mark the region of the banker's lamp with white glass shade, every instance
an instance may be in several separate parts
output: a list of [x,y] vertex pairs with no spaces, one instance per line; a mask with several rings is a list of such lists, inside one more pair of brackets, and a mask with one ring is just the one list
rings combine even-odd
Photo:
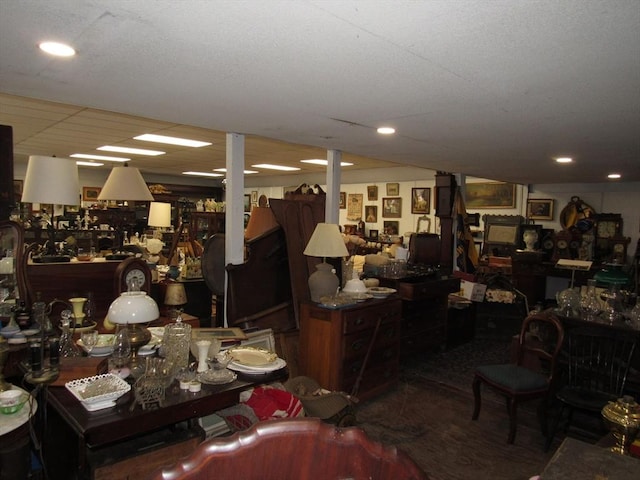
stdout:
[[312,301],[316,302],[320,302],[322,296],[334,296],[340,284],[338,277],[333,272],[333,266],[325,262],[327,257],[335,258],[348,256],[349,254],[337,224],[318,223],[303,253],[308,256],[319,257],[323,257],[323,262],[316,265],[317,271],[312,274],[309,278],[309,287]]
[[114,167],[108,177],[98,196],[98,200],[145,201],[153,201],[154,199],[140,172],[137,168],[130,167],[125,164],[125,166]]

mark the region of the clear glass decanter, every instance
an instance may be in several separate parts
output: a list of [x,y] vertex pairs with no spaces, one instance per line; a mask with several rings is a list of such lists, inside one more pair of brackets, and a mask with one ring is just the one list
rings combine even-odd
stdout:
[[69,310],[63,310],[61,313],[61,323],[62,334],[60,338],[60,357],[77,357],[81,356],[81,353],[74,342],[70,327],[72,316],[72,312]]
[[580,308],[581,298],[577,287],[571,287],[561,291],[557,294],[558,314],[568,317],[578,317],[580,314]]
[[581,309],[583,318],[589,321],[594,321],[602,309],[601,304],[596,291],[596,281],[593,279],[589,279],[586,292],[581,301]]

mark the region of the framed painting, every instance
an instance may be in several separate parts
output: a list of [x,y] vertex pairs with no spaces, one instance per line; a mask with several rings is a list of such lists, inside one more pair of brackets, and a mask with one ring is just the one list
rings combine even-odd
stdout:
[[244,212],[250,212],[251,210],[251,195],[249,194],[244,194]]
[[383,226],[385,235],[398,235],[399,229],[399,221],[384,221]]
[[83,201],[92,202],[96,202],[98,201],[98,197],[101,191],[101,187],[83,187],[82,190],[82,199]]
[[14,179],[13,182],[13,186],[14,194],[17,195],[21,196],[23,191],[23,180],[18,180]]
[[258,191],[251,191],[251,203],[255,205],[256,204],[258,203]]
[[527,218],[534,220],[553,220],[553,213],[554,199],[529,199],[527,202]]
[[367,186],[367,197],[368,201],[374,201],[378,200],[378,187],[375,185],[369,185],[371,186]]
[[339,197],[339,209],[346,209],[346,192],[340,192]]
[[424,214],[428,213],[430,206],[430,188],[422,188],[418,187],[416,188],[412,188],[411,205],[411,214]]
[[465,201],[467,209],[472,208],[515,208],[515,199],[516,185],[512,183],[490,182],[481,182],[479,183],[469,183],[465,185]]
[[368,223],[376,223],[378,219],[378,207],[373,205],[369,205],[365,207],[365,222]]
[[399,183],[387,183],[386,186],[386,192],[387,196],[398,196],[399,194]]
[[369,232],[369,238],[371,239],[375,239],[377,240],[379,235],[379,231],[376,229],[370,229]]
[[400,218],[402,213],[402,197],[397,197],[389,198],[391,197],[386,197],[382,199],[383,204],[382,207],[382,218]]
[[363,207],[363,194],[348,194],[347,220],[352,221],[359,221],[362,219]]

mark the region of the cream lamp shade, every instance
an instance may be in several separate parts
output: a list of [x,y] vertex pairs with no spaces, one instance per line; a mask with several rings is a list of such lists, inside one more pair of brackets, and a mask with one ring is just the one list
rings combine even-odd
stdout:
[[153,201],[154,199],[139,170],[133,167],[129,167],[125,166],[114,167],[108,177],[98,197],[98,200],[112,200],[135,201]]
[[28,162],[21,201],[25,203],[44,203],[64,205],[80,205],[80,191],[78,169],[75,161],[66,158],[42,156],[30,156]]
[[185,288],[183,284],[178,282],[169,282],[166,286],[166,291],[164,301],[164,305],[175,306],[185,305],[187,302],[187,298]]
[[155,227],[171,227],[171,204],[162,202],[151,202],[150,205],[148,220],[148,225]]
[[333,267],[325,261],[326,257],[344,257],[349,255],[341,233],[337,224],[318,223],[303,253],[308,256],[323,257],[323,262],[316,265],[316,272],[310,275],[308,282],[310,292],[311,300],[315,302],[322,302],[322,297],[333,296],[337,293],[340,283],[338,278],[332,271]]
[[342,235],[337,224],[318,223],[303,253],[308,256],[321,257],[344,257],[349,255]]

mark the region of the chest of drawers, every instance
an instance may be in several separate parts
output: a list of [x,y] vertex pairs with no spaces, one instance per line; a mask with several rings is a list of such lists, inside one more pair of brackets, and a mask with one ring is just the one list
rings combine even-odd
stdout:
[[366,399],[386,390],[396,382],[398,377],[402,303],[400,299],[394,296],[386,299],[372,300],[339,309],[328,309],[312,303],[301,304],[299,358],[301,375],[306,375],[316,380],[322,387],[330,390],[351,393],[359,379],[356,395],[359,399]]

